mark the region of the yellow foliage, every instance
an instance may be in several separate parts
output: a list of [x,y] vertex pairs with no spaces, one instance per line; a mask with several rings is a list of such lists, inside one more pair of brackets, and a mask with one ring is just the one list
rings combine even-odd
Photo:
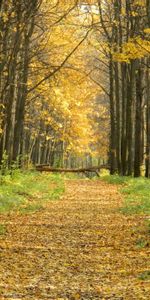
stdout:
[[[69,58],[64,66],[51,78],[42,82],[30,95],[29,104],[26,114],[26,121],[28,117],[28,111],[32,111],[33,104],[31,99],[34,99],[34,108],[37,112],[34,116],[34,120],[28,120],[33,127],[37,123],[37,128],[32,132],[35,137],[35,131],[39,135],[39,128],[42,121],[45,139],[47,141],[53,140],[58,141],[63,141],[66,153],[71,152],[81,154],[86,152],[90,153],[92,144],[96,152],[97,146],[98,136],[101,136],[98,132],[98,125],[90,115],[94,116],[96,107],[95,100],[95,95],[100,93],[99,87],[93,83],[89,77],[85,74],[87,70],[88,61],[87,57],[93,50],[93,45],[88,46],[88,41],[85,40],[80,46]],[[46,29],[44,37],[40,43],[41,53],[42,51],[41,59],[33,58],[30,65],[32,71],[28,83],[29,88],[35,85],[56,68],[59,67],[69,54],[83,38],[87,30],[81,26],[76,26],[78,21],[78,25],[83,25],[83,20],[77,8],[67,14],[66,18],[57,24],[58,15],[61,19],[61,11],[68,11],[74,5],[75,1],[67,1],[63,3],[63,10],[62,9],[62,3],[59,3],[55,9],[49,1],[44,0],[42,8],[42,20]],[[106,139],[104,143],[106,146],[108,138],[105,133],[102,139]],[[90,25],[91,17],[85,21]],[[101,150],[107,152],[106,147]],[[101,113],[105,110],[101,107]],[[57,14],[54,13],[56,8]],[[52,19],[49,18],[52,14]],[[104,47],[108,47],[106,44]]]
[[125,62],[130,63],[130,60],[139,59],[149,55],[150,53],[150,41],[142,39],[141,37],[138,37],[134,39],[131,39],[126,43],[122,46],[122,52],[119,53],[115,52],[113,53],[113,57],[115,61],[121,62]]
[[145,32],[143,33],[150,34],[150,28],[145,28],[144,31]]

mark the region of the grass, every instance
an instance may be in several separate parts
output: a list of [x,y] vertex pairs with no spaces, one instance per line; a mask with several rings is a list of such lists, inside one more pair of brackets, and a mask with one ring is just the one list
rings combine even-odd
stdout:
[[122,207],[122,212],[129,214],[140,214],[149,215],[150,213],[150,180],[145,178],[138,178],[136,179],[130,178],[130,181],[128,178],[127,185],[122,188],[121,187],[121,191],[125,196],[125,205],[123,209]]
[[150,180],[146,178],[142,177],[138,178],[118,176],[119,175],[108,176],[110,175],[106,175],[102,176],[102,179],[111,184],[115,184],[120,185],[120,192],[124,195],[125,203],[124,207],[120,210],[124,213],[129,214],[140,214],[149,215],[150,213]]
[[1,178],[0,193],[0,213],[5,213],[13,211],[19,211],[23,213],[27,213],[36,211],[42,209],[44,202],[46,201],[59,199],[60,195],[64,192],[64,186],[62,177],[58,175],[52,174],[43,174],[36,172],[22,172],[16,171],[12,176],[8,175]]
[[1,224],[0,225],[0,236],[5,234],[6,232],[6,226]]
[[140,249],[144,248],[149,246],[149,245],[148,241],[143,238],[139,238],[136,242],[136,247]]
[[69,172],[67,174],[67,172],[62,175],[64,179],[69,180],[79,180],[84,179],[84,180],[89,178],[87,177],[86,177],[84,173],[80,172],[82,173],[78,172],[80,173],[72,173],[74,172],[70,173]]
[[[143,216],[143,223],[142,228],[138,228],[137,230],[140,235],[137,240],[136,243],[136,247],[140,249],[147,247],[149,247],[150,227],[150,180],[146,178],[142,177],[138,178],[128,177],[123,177],[115,175],[112,176],[108,175],[104,175],[101,179],[111,184],[116,184],[120,186],[119,191],[120,189],[120,191],[124,197],[124,206],[120,209],[119,209],[121,213],[128,215],[138,215]],[[149,273],[144,273],[140,275],[142,280],[146,280],[147,277],[150,277]]]
[[150,270],[147,270],[143,272],[144,273],[139,274],[138,278],[143,281],[148,280],[150,280]]

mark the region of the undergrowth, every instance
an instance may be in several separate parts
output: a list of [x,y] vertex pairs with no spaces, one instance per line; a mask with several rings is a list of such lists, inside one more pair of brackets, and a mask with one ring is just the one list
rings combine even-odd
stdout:
[[50,200],[54,200],[59,199],[59,196],[64,192],[64,186],[62,177],[58,175],[52,174],[43,174],[33,171],[19,172],[21,171],[17,170],[12,174],[8,174],[0,178],[1,182],[0,187],[0,213],[4,213],[8,212],[17,211],[24,213],[33,212],[42,209],[44,202]]
[[137,178],[123,176],[113,175],[114,176],[104,175],[106,176],[102,176],[102,179],[111,184],[116,184],[120,185],[120,192],[124,195],[125,203],[124,207],[120,210],[124,213],[129,214],[144,214],[149,215],[150,211],[150,180],[146,178],[143,177]]

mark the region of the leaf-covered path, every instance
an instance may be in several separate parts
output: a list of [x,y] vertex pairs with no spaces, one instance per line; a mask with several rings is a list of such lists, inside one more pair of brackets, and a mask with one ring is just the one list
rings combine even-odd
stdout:
[[99,181],[81,180],[70,180],[66,182],[66,192],[63,198],[59,201],[53,201],[48,203],[44,210],[37,213],[26,215],[13,215],[2,218],[1,223],[7,224],[7,233],[5,237],[1,238],[1,262],[0,285],[1,299],[23,299],[27,300],[34,299],[49,299],[53,300],[60,299],[86,299],[110,299],[114,300],[129,299],[149,299],[149,282],[140,280],[138,275],[146,270],[150,269],[149,261],[148,248],[137,248],[136,242],[138,234],[138,230],[141,220],[135,216],[125,216],[119,213],[117,208],[122,205],[122,199],[116,187]]

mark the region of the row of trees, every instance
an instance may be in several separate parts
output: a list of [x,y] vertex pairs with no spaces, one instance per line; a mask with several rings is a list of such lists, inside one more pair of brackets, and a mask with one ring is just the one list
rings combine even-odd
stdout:
[[[149,65],[150,42],[149,38],[150,30],[150,1],[124,0],[88,0],[83,2],[75,0],[62,2],[55,0],[14,1],[10,0],[6,2],[2,0],[0,4],[0,55],[1,59],[0,74],[0,162],[5,151],[9,158],[9,162],[16,160],[18,156],[25,155],[34,163],[66,164],[68,161],[71,167],[75,163],[81,164],[81,159],[76,159],[77,155],[85,157],[86,163],[91,163],[91,153],[95,155],[97,160],[109,158],[111,175],[116,172],[123,175],[141,176],[141,166],[145,165],[145,175],[150,178],[150,90]],[[108,142],[108,132],[111,136]]]
[[133,175],[137,177],[141,175],[141,167],[145,162],[145,173],[146,177],[150,177],[150,62],[149,58],[150,50],[150,41],[149,37],[150,31],[150,1],[121,0],[103,1],[99,0],[94,2],[99,11],[99,24],[96,23],[95,29],[97,40],[102,45],[100,49],[103,53],[105,58],[100,58],[100,67],[107,71],[107,75],[108,81],[104,88],[109,90],[110,116],[111,121],[109,158],[111,169],[111,174],[117,172],[123,175]]
[[37,0],[29,1],[2,1],[0,3],[0,56],[1,60],[0,69],[0,109],[1,125],[0,152],[0,160],[1,162],[4,151],[9,155],[9,161],[17,159],[18,154],[22,153],[23,141],[23,131],[24,123],[25,107],[28,91],[27,86],[29,70],[29,66],[31,57],[30,45],[35,26],[35,21],[38,10],[41,3]]
[[[149,32],[149,26],[150,10],[149,1],[114,1],[113,11],[114,25],[111,34],[107,37],[113,46],[109,61],[110,79],[111,128],[111,172],[114,172],[116,162],[118,172],[124,175],[132,175],[133,171],[136,178],[141,175],[141,165],[145,162],[146,169],[145,174],[148,178],[150,175],[150,92],[149,88],[150,83],[149,70],[150,67],[149,62],[150,44],[148,40]],[[103,23],[103,27],[105,30],[105,26]]]
[[[78,5],[78,1],[71,1],[67,2],[38,0],[30,1],[16,1],[11,0],[7,1],[1,1],[1,28],[0,35],[1,61],[0,78],[1,82],[0,91],[1,100],[0,105],[0,162],[5,152],[8,157],[8,162],[16,161],[19,157],[23,157],[35,164],[40,163],[61,164],[74,164],[75,160],[79,164],[83,160],[75,158],[78,155],[83,156],[86,164],[91,162],[90,153],[93,152],[106,157],[107,153],[107,135],[105,132],[106,142],[102,134],[100,140],[98,131],[99,125],[99,121],[103,120],[104,128],[107,127],[106,133],[108,130],[107,119],[107,109],[94,97],[99,93],[99,89],[86,73],[87,66],[89,61],[86,57],[85,52],[90,53],[86,47],[90,28],[88,19],[86,15],[82,17],[83,13]],[[82,26],[84,18],[88,26]],[[102,143],[102,148],[98,145]]]

